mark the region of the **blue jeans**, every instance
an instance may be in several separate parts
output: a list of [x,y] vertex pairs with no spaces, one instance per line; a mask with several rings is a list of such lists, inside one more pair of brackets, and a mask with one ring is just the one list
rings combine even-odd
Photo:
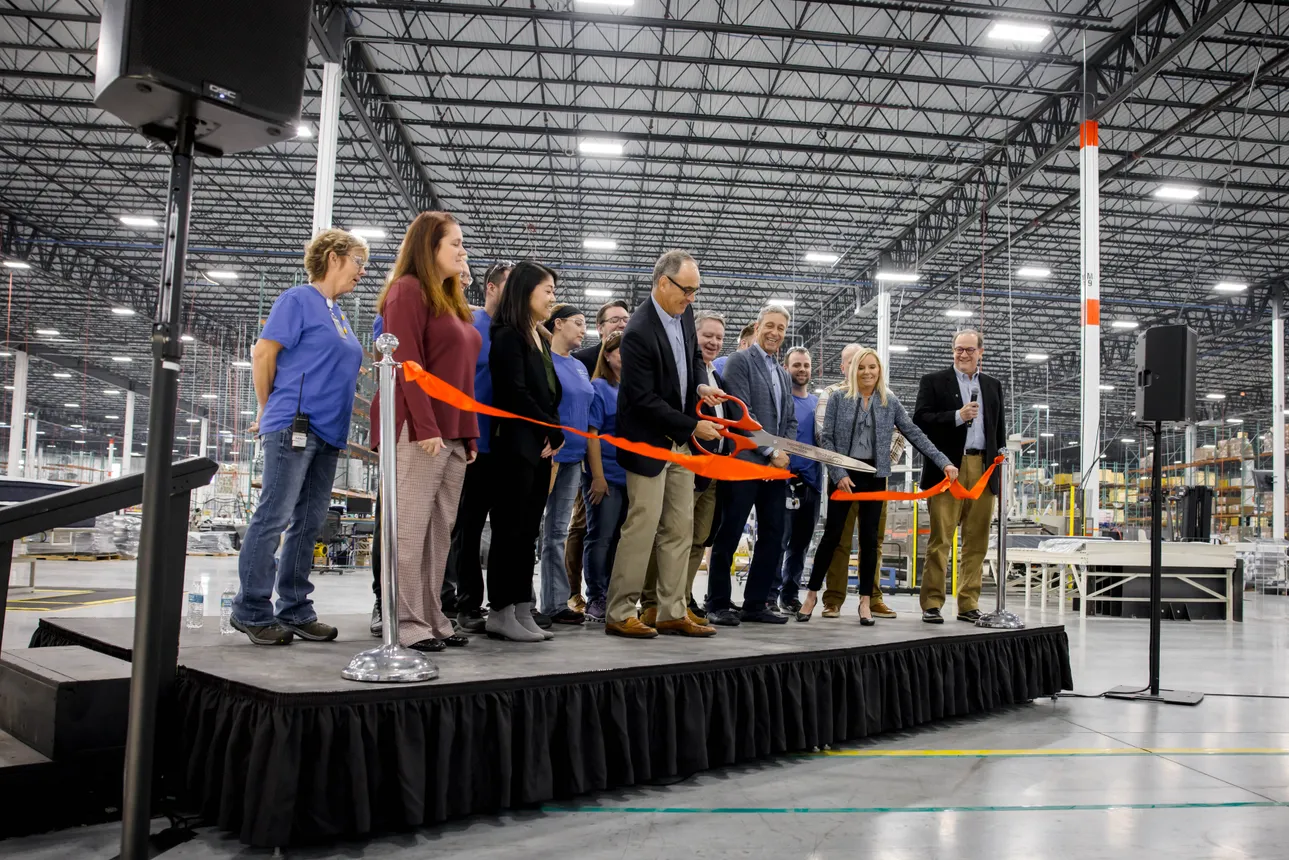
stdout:
[[[240,589],[231,612],[238,621],[249,626],[267,626],[277,620],[287,624],[307,624],[317,619],[310,596],[313,589],[310,577],[315,541],[326,520],[339,452],[310,431],[304,451],[291,449],[292,433],[289,428],[263,435],[264,466],[260,499],[243,540],[239,558]],[[275,583],[278,596],[276,612],[271,601]],[[281,561],[274,558],[281,540]]]
[[564,562],[564,549],[576,497],[581,481],[581,463],[559,463],[553,488],[547,499],[540,551],[540,611],[549,616],[567,608],[570,590]]
[[780,580],[770,589],[769,600],[772,605],[781,598],[785,603],[798,600],[804,568],[806,554],[818,519],[820,507],[820,492],[799,479],[793,479],[788,483],[794,490],[800,506],[796,509],[787,509],[785,519],[786,525],[783,537],[783,560]]
[[583,483],[583,490],[587,521],[583,565],[583,577],[586,584],[588,604],[607,600],[609,580],[613,568],[620,531],[627,513],[628,499],[625,485],[609,484],[610,491],[598,505],[592,502],[590,493],[591,477],[588,472]]

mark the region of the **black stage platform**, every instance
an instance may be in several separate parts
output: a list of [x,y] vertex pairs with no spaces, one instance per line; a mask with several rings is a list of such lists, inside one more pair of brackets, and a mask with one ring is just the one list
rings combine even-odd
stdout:
[[[339,674],[355,652],[372,646],[365,615],[327,618],[341,629],[339,641],[270,648],[252,646],[243,636],[220,636],[215,618],[202,631],[183,630],[177,695],[181,737],[170,763],[185,804],[253,846],[282,846],[404,828],[691,774],[772,754],[797,752],[1025,702],[1072,687],[1067,638],[1062,626],[1040,626],[1021,631],[987,631],[951,620],[942,626],[925,625],[915,615],[863,628],[850,616],[781,626],[747,625],[699,642],[671,636],[638,643],[604,635],[603,627],[557,628],[554,641],[521,646],[473,636],[470,646],[435,654],[442,678],[424,685],[388,686],[344,681]],[[42,618],[31,647],[76,644],[129,660],[133,619]]]

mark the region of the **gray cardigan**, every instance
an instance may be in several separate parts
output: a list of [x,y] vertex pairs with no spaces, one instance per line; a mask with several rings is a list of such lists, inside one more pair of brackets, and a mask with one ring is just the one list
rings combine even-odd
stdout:
[[[951,464],[950,459],[934,447],[922,430],[912,421],[899,399],[888,390],[887,403],[884,407],[876,391],[871,402],[876,440],[874,448],[876,477],[888,477],[891,473],[889,452],[891,448],[893,432],[896,426],[915,447],[942,469]],[[848,397],[842,389],[828,397],[822,433],[817,443],[825,449],[849,456],[859,398]],[[829,466],[830,479],[835,483],[847,475],[846,469],[836,466]]]

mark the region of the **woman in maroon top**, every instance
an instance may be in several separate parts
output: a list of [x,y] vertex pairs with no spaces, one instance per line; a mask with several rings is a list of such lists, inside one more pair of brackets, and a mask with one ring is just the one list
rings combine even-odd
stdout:
[[[456,633],[441,609],[441,588],[466,467],[476,457],[477,417],[430,398],[419,386],[407,383],[401,372],[396,375],[395,420],[397,459],[399,642],[422,651],[440,651],[446,646],[465,646],[469,639]],[[425,211],[410,224],[393,269],[376,305],[386,331],[399,338],[396,361],[415,361],[431,373],[473,397],[475,365],[482,343],[459,280],[467,259],[461,228],[451,214]],[[379,395],[372,402],[372,447],[380,445]]]

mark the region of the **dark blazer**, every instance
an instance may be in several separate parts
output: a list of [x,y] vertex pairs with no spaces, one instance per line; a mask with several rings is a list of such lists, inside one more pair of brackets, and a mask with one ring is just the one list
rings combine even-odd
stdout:
[[[742,400],[747,406],[749,413],[771,435],[787,439],[796,439],[797,423],[794,401],[792,395],[792,382],[787,372],[778,362],[774,361],[773,372],[779,377],[780,385],[779,401],[776,406],[770,369],[762,357],[758,348],[750,348],[733,353],[726,362],[722,376],[726,384],[724,391]],[[770,459],[761,449],[739,452],[739,458],[762,464],[768,463]],[[729,405],[727,417],[736,417],[738,405]]]
[[[618,398],[617,424],[619,436],[669,450],[675,444],[687,446],[697,423],[695,408],[698,401],[697,386],[706,383],[705,365],[696,338],[692,307],[687,307],[681,319],[681,327],[688,358],[688,369],[683,409],[677,368],[668,337],[652,300],[645,300],[632,315],[621,342],[622,372]],[[626,470],[645,477],[654,477],[661,473],[666,462],[618,449],[618,462]]]
[[[550,355],[549,345],[543,338],[540,352],[530,337],[508,326],[492,326],[489,365],[493,387],[492,405],[500,409],[556,425],[560,423],[558,408],[562,393],[557,376],[555,393],[551,392],[542,353]],[[540,461],[542,449],[548,441],[553,449],[563,445],[564,432],[515,419],[494,418],[491,422],[491,451],[519,457],[535,465]]]
[[[956,412],[964,405],[955,369],[951,367],[924,375],[921,379],[913,416],[914,421],[926,434],[931,443],[948,457],[955,467],[961,467],[967,435],[967,427],[956,423]],[[981,372],[978,376],[981,392],[981,408],[977,421],[984,421],[985,451],[983,457],[986,469],[998,452],[1006,448],[1007,435],[1004,414],[1003,388],[1000,381]],[[942,470],[925,457],[921,481],[922,488],[932,486],[944,479]],[[999,473],[995,472],[989,483],[990,490],[996,494],[999,488]]]

